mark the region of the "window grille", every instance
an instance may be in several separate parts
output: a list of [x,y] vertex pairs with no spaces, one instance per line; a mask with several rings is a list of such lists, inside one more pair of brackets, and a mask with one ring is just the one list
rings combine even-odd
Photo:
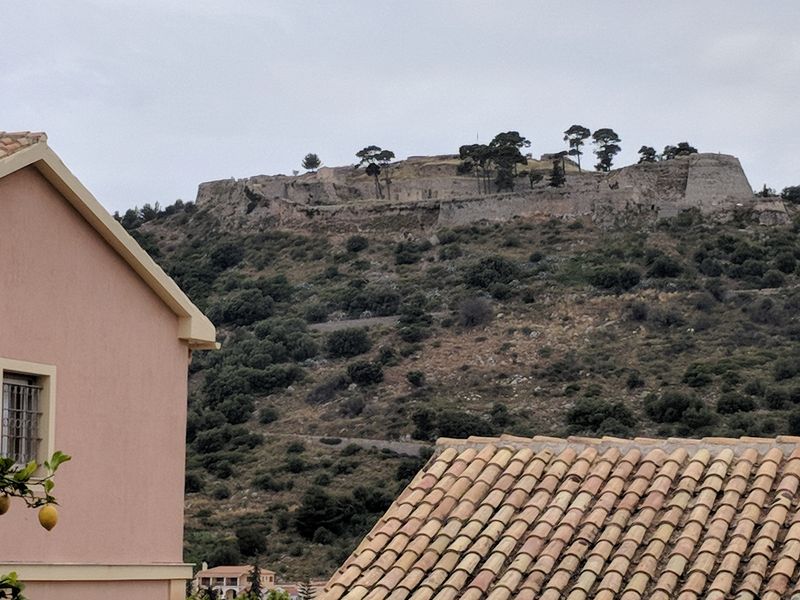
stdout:
[[23,464],[37,459],[39,444],[41,440],[39,436],[39,422],[41,415],[40,399],[42,388],[35,385],[19,383],[15,381],[4,381],[2,387],[2,411],[0,415],[0,456],[13,458],[17,463]]

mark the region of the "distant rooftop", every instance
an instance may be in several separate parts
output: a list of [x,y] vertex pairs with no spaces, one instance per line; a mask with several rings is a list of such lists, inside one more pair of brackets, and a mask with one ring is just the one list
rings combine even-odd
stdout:
[[[252,571],[253,567],[249,565],[243,565],[239,566],[219,566],[199,571],[195,577],[224,576],[240,576],[248,574]],[[259,569],[262,574],[274,574],[274,572],[268,569]]]
[[47,141],[47,135],[43,132],[32,132],[28,131],[12,132],[0,131],[0,158],[4,158],[11,155],[20,150],[38,143]]

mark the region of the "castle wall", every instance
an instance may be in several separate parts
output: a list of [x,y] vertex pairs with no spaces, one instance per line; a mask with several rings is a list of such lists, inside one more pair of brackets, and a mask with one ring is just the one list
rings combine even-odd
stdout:
[[[585,172],[581,174],[569,171],[565,187],[551,188],[541,181],[530,190],[527,178],[518,178],[516,192],[480,195],[474,175],[456,175],[454,157],[415,157],[392,166],[391,198],[375,200],[374,180],[354,168],[322,168],[318,172],[296,176],[259,176],[243,180],[226,180],[200,184],[196,204],[213,212],[225,224],[236,228],[290,227],[294,226],[329,229],[344,226],[351,229],[420,228],[461,225],[481,220],[504,221],[517,217],[567,218],[588,217],[602,224],[641,220],[650,221],[675,215],[688,208],[697,208],[707,214],[732,210],[739,206],[756,207],[752,191],[738,160],[732,156],[717,154],[697,154],[666,161],[629,166],[607,173]],[[780,211],[771,211],[769,220],[782,219]]]

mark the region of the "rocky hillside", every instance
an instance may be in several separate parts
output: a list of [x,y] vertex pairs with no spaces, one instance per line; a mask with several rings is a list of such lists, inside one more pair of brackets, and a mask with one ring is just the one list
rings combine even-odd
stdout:
[[800,431],[799,227],[793,223],[763,227],[751,207],[732,208],[722,223],[692,209],[637,227],[600,226],[587,217],[570,219],[516,218],[504,223],[476,222],[461,226],[398,231],[373,229],[363,233],[230,226],[222,215],[201,203],[172,205],[144,223],[129,223],[131,231],[218,325],[222,351],[195,354],[191,368],[188,435],[186,559],[230,564],[258,554],[263,564],[289,578],[328,576],[423,462],[429,442],[439,436],[462,437],[472,434],[703,435],[770,435]]

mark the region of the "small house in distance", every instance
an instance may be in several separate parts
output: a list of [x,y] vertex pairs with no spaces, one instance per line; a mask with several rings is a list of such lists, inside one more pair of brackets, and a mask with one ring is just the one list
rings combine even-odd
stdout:
[[[219,566],[211,568],[205,568],[205,562],[204,567],[195,576],[193,586],[195,590],[201,589],[205,590],[210,589],[216,592],[221,600],[230,600],[238,597],[243,593],[250,590],[251,585],[249,579],[253,566]],[[275,572],[265,569],[260,569],[260,579],[262,590],[268,590],[275,588]]]
[[0,422],[0,454],[20,461],[43,460],[58,448],[74,458],[58,472],[55,494],[59,501],[60,521],[51,533],[39,527],[36,513],[16,500],[0,521],[0,573],[17,572],[29,600],[183,600],[192,569],[182,558],[187,369],[193,350],[217,348],[215,327],[108,213],[51,150],[43,133],[0,133],[0,378],[2,382],[2,418]]
[[514,437],[496,438],[442,439],[433,456],[329,582],[319,600],[693,600],[800,600],[800,437],[755,438],[653,439]]

